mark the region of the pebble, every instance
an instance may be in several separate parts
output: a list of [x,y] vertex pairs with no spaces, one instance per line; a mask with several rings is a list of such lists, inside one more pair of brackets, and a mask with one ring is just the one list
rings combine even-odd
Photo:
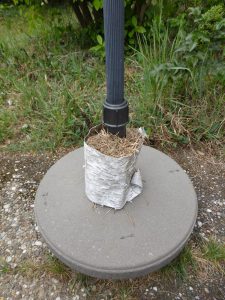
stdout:
[[52,278],[52,282],[55,284],[59,283],[58,282],[58,280],[54,278]]
[[193,289],[190,285],[189,290],[192,291],[193,291]]
[[203,224],[201,221],[198,221],[197,223],[199,228],[201,228]]
[[41,241],[37,241],[33,244],[36,246],[42,246],[42,242]]
[[157,292],[158,288],[157,290],[157,287],[153,287],[153,290]]
[[9,263],[12,261],[12,257],[10,256],[9,256],[6,258],[6,262]]
[[92,290],[94,293],[97,289],[95,285],[92,286]]
[[206,288],[204,289],[207,294],[209,294],[209,292],[208,288]]
[[10,204],[6,204],[2,207],[4,207],[4,210],[8,210],[10,206]]

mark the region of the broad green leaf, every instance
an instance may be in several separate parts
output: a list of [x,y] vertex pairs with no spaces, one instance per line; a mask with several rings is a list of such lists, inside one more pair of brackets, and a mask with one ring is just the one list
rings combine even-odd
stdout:
[[134,27],[137,27],[137,19],[134,15],[132,18],[132,23]]
[[102,9],[102,1],[100,0],[94,0],[93,3],[94,8],[98,11],[101,7]]
[[146,31],[146,29],[142,26],[138,26],[135,28],[136,32],[141,33],[145,33]]
[[103,40],[101,36],[99,35],[97,35],[97,40],[100,45],[103,45]]

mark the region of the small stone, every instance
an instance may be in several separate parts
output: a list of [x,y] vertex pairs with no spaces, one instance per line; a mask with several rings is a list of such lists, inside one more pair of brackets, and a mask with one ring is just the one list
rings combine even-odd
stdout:
[[8,99],[7,102],[8,106],[12,106],[13,104],[13,103],[12,99]]
[[22,249],[20,250],[26,250],[26,245],[24,244],[22,244],[20,248]]
[[94,293],[97,289],[95,285],[92,286],[92,290]]
[[80,296],[79,298],[79,295],[75,295],[73,298],[73,300],[79,300]]
[[210,213],[213,211],[211,209],[207,209],[207,212]]
[[41,241],[37,241],[33,244],[36,246],[42,246],[42,242]]
[[4,207],[4,210],[8,210],[10,206],[10,204],[6,204],[2,207]]
[[58,280],[54,278],[52,278],[52,282],[55,284],[59,283],[58,282]]
[[6,262],[9,263],[12,261],[12,257],[10,256],[9,256],[6,258]]
[[192,291],[193,291],[193,289],[190,285],[189,290]]
[[157,288],[157,287],[153,287],[153,289],[156,293],[158,289]]
[[207,294],[209,294],[209,292],[208,288],[206,288],[204,289]]
[[25,130],[29,128],[29,125],[27,124],[23,124],[21,128],[23,130]]
[[54,300],[60,300],[60,297],[58,297]]
[[203,227],[201,226],[203,225],[201,221],[198,221],[197,223],[199,228]]

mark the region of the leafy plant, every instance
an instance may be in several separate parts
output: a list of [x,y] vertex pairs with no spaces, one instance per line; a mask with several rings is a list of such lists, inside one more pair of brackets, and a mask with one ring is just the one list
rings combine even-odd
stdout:
[[101,35],[97,35],[97,40],[98,44],[95,46],[90,48],[91,51],[96,54],[96,53],[99,54],[103,59],[105,56],[105,44],[103,39]]

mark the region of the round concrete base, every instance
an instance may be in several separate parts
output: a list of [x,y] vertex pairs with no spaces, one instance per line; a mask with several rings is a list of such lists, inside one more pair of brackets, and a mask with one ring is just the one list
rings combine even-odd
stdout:
[[167,264],[178,255],[189,238],[196,220],[197,212],[197,202],[196,195],[190,180],[182,168],[172,159],[160,152],[152,148],[144,146],[141,151],[137,165],[141,170],[144,186],[143,193],[132,202],[127,204],[122,210],[118,211],[105,207],[93,205],[85,195],[84,187],[83,148],[73,151],[61,159],[47,172],[40,185],[36,196],[35,207],[36,220],[40,231],[49,247],[55,255],[67,265],[72,268],[88,275],[100,278],[116,279],[131,278],[140,276],[156,270]]

